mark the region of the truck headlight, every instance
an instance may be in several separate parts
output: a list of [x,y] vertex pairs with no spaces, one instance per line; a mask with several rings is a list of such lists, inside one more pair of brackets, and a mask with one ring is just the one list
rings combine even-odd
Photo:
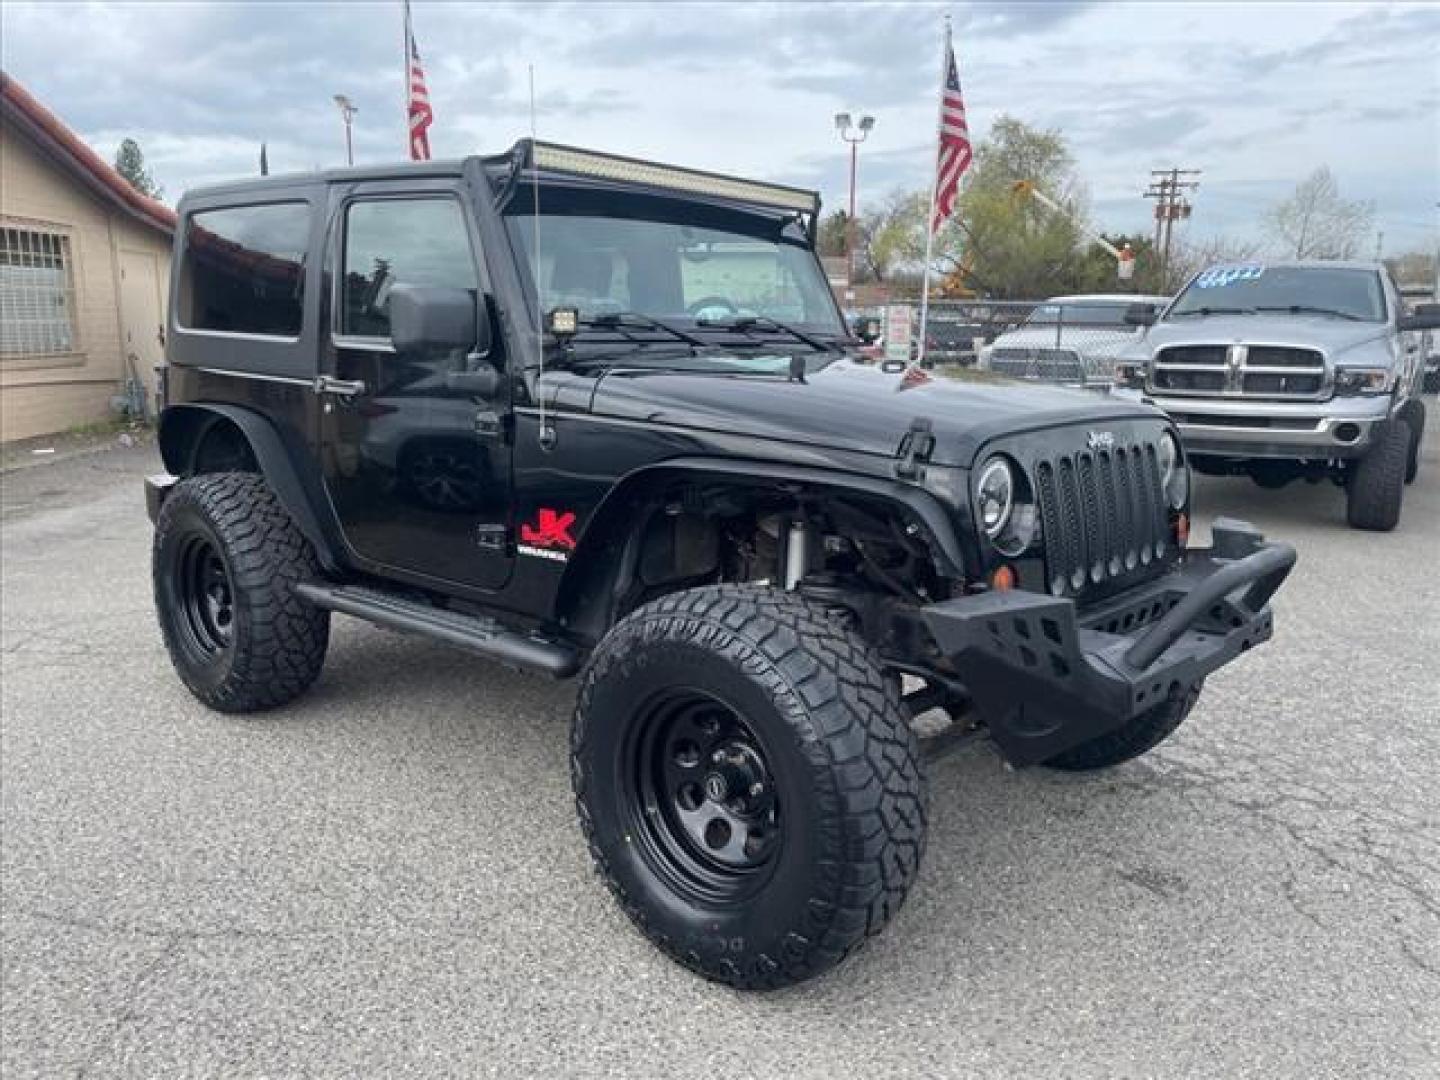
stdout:
[[1166,431],[1160,440],[1158,454],[1162,485],[1169,506],[1173,509],[1179,509],[1184,506],[1188,497],[1190,482],[1189,467],[1182,461],[1179,443],[1173,432]]
[[1114,386],[1121,389],[1143,389],[1145,374],[1145,363],[1141,361],[1133,361],[1121,360],[1114,365]]
[[982,469],[976,487],[976,504],[979,523],[986,536],[992,539],[999,535],[1009,520],[1014,503],[1015,488],[1014,475],[1008,463],[1002,458],[993,458]]
[[1335,378],[1336,393],[1343,395],[1378,395],[1388,393],[1391,388],[1392,370],[1387,368],[1342,368],[1337,370]]

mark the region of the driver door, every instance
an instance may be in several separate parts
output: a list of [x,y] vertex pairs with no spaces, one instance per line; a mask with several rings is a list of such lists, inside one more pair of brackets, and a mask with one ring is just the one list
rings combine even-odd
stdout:
[[[331,248],[334,279],[329,356],[322,366],[321,418],[325,482],[348,545],[364,569],[394,577],[438,580],[484,590],[499,589],[508,579],[513,561],[506,539],[510,516],[511,453],[498,418],[508,407],[508,386],[502,377],[496,400],[482,400],[450,378],[482,361],[468,349],[397,350],[390,338],[387,297],[399,284],[469,289],[476,298],[478,319],[489,318],[479,243],[463,202],[455,190],[418,190],[368,183],[344,194],[337,211]],[[503,343],[491,332],[491,353],[483,358],[504,372]]]

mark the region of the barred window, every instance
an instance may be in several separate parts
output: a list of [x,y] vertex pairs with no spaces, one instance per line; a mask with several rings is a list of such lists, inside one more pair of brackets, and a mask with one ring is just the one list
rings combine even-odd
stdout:
[[73,264],[69,237],[59,233],[3,226],[0,230],[0,356],[65,354],[76,350],[76,309]]

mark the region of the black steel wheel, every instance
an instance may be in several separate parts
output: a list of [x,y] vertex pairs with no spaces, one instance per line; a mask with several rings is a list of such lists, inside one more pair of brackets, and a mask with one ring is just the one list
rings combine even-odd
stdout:
[[925,800],[919,753],[893,678],[888,678],[873,653],[851,630],[793,594],[750,586],[715,586],[678,593],[641,608],[622,621],[597,647],[583,677],[572,733],[572,774],[580,818],[599,872],[637,926],[670,956],[707,977],[746,989],[766,989],[798,982],[832,967],[897,912],[917,873],[925,838]]
[[329,615],[296,597],[293,585],[318,576],[313,550],[260,476],[242,473],[217,473],[188,478],[173,487],[157,519],[153,548],[153,581],[157,613],[171,661],[188,688],[205,704],[226,712],[245,712],[281,704],[303,692],[319,674],[328,643]]
[[637,842],[647,845],[650,860],[676,891],[698,902],[723,903],[741,901],[758,887],[779,851],[782,829],[780,799],[762,742],[734,708],[708,692],[689,688],[667,688],[643,706],[622,759],[634,764],[620,775]]
[[197,661],[211,659],[232,647],[234,628],[234,596],[229,571],[216,546],[207,534],[196,532],[184,538],[180,551],[171,568],[183,635],[181,644]]

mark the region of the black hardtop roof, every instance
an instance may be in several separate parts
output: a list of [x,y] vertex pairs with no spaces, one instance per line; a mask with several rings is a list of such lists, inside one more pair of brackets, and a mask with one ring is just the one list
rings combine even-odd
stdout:
[[538,176],[581,176],[607,183],[680,192],[688,191],[739,203],[784,207],[817,216],[820,203],[817,191],[568,146],[522,139],[502,154],[423,162],[399,162],[354,166],[240,179],[192,189],[185,193],[181,203],[199,199],[263,197],[266,192],[314,185],[425,177],[452,177],[461,175],[468,162],[478,160],[485,168],[502,175],[534,174],[539,159]]
[[219,196],[262,194],[272,190],[318,184],[359,182],[371,180],[458,176],[464,165],[462,158],[423,162],[397,162],[260,176],[221,182],[190,189],[185,192],[182,201]]

